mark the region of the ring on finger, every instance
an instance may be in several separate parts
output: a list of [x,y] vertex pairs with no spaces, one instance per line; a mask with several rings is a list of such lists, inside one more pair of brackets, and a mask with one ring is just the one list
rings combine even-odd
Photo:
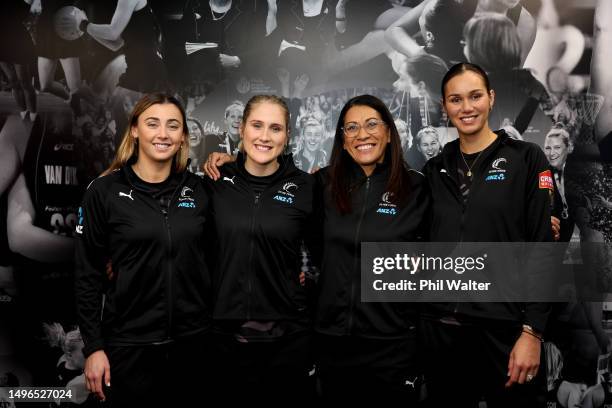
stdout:
[[529,381],[533,380],[534,376],[535,375],[529,374],[527,374],[526,379],[527,382],[531,382]]

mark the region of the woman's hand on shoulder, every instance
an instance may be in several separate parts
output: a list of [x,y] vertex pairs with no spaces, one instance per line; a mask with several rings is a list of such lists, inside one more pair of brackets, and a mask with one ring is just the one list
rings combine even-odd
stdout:
[[226,153],[217,152],[213,152],[209,154],[207,159],[202,166],[202,170],[207,176],[216,181],[220,178],[220,172],[218,168],[222,166],[227,163],[235,161],[237,158]]

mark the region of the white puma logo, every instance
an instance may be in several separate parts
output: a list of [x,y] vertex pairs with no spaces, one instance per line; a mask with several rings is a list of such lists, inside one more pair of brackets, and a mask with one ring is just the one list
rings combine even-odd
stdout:
[[415,377],[412,381],[408,380],[405,380],[405,385],[410,385],[413,389],[415,388],[415,384],[418,378],[419,377]]
[[235,185],[234,180],[235,176],[231,177],[232,178],[226,177],[224,176],[223,180],[226,181],[228,181]]
[[132,191],[134,190],[130,190],[130,192],[129,193],[119,192],[119,196],[121,197],[124,196],[122,197],[127,197],[133,201],[134,200],[132,196]]

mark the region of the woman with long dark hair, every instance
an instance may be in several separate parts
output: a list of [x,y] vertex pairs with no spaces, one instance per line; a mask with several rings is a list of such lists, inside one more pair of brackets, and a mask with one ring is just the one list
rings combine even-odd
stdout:
[[[318,336],[318,359],[323,397],[332,400],[371,398],[392,401],[403,400],[407,407],[418,402],[420,372],[417,366],[416,329],[416,306],[405,303],[361,302],[361,242],[407,242],[422,239],[421,225],[428,203],[422,175],[408,167],[403,159],[400,139],[391,114],[383,102],[371,95],[360,95],[349,100],[340,112],[329,166],[316,174],[322,189],[323,223],[321,243],[323,247],[315,317],[315,330]],[[380,207],[390,211],[379,211]]]
[[[553,182],[546,158],[538,145],[512,139],[502,130],[493,133],[487,120],[496,98],[484,69],[469,63],[459,63],[450,68],[442,82],[443,105],[451,123],[457,128],[460,138],[446,144],[441,154],[428,161],[423,170],[431,192],[431,215],[429,237],[431,241],[448,242],[534,242],[551,241],[550,207]],[[476,407],[481,397],[485,396],[488,407],[542,407],[543,375],[540,369],[541,343],[550,310],[547,303],[466,303],[431,304],[423,311],[422,331],[428,395],[433,406]],[[503,177],[487,178],[501,161]]]

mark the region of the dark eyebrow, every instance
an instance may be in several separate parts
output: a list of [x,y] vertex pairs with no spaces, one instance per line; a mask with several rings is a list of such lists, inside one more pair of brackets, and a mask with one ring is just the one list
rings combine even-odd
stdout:
[[148,117],[144,119],[145,121],[150,120],[160,121],[160,119],[156,117]]

